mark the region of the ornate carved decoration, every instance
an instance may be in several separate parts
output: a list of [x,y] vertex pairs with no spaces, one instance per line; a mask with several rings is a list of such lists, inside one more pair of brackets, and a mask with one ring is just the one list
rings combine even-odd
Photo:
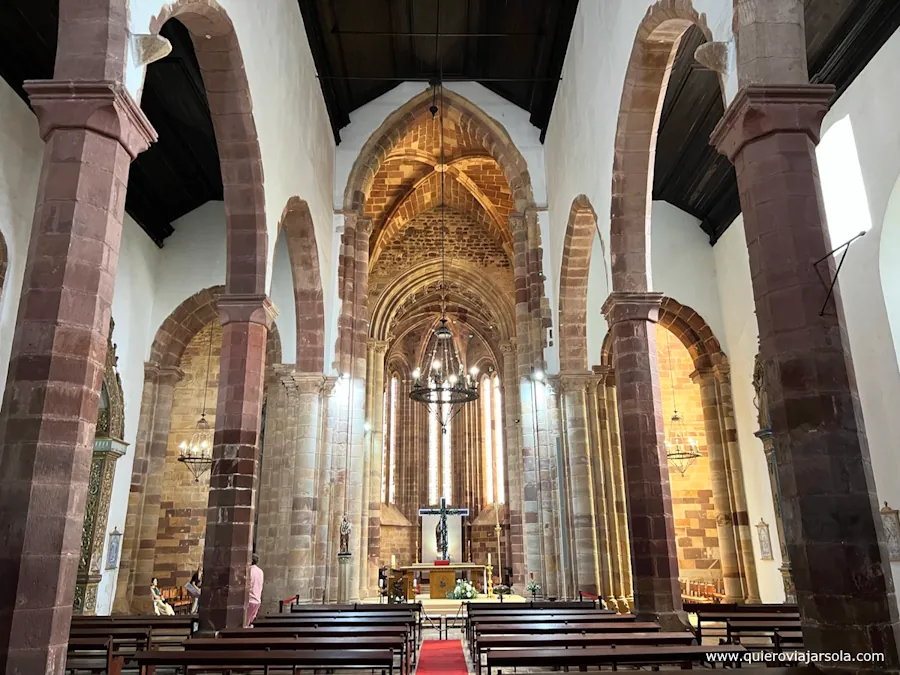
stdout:
[[90,470],[82,536],[82,542],[73,611],[78,614],[92,614],[96,611],[97,589],[102,577],[103,551],[106,540],[106,533],[116,462],[125,452],[127,446],[121,439],[124,434],[124,396],[117,368],[116,348],[112,341],[114,325],[111,319],[104,379],[102,384],[101,399],[94,442],[94,451]]

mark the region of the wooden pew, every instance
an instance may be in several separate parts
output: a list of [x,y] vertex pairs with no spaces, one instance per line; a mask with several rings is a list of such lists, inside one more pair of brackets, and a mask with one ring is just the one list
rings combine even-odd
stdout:
[[697,644],[694,635],[689,632],[627,632],[623,633],[529,635],[512,636],[508,635],[494,636],[490,635],[480,636],[475,661],[477,674],[481,672],[482,656],[490,650],[501,649],[519,649],[580,648],[606,646],[679,645],[688,645]]
[[335,628],[339,627],[361,629],[390,626],[401,626],[406,629],[409,642],[409,648],[415,659],[415,648],[418,637],[417,631],[419,624],[418,619],[410,613],[400,616],[373,614],[364,615],[350,614],[342,614],[327,616],[307,616],[302,614],[280,615],[268,616],[254,622],[255,627],[266,628],[279,627],[302,628]]
[[745,618],[750,620],[765,619],[778,620],[783,617],[790,616],[799,619],[799,612],[795,606],[785,605],[735,605],[731,606],[711,605],[707,608],[697,612],[697,631],[698,641],[702,640],[704,627],[710,624],[718,624],[721,628],[730,620],[740,620]]
[[557,667],[581,667],[610,665],[615,669],[620,665],[647,665],[651,666],[674,665],[679,666],[683,669],[691,669],[694,663],[713,663],[706,660],[706,656],[712,653],[727,654],[742,654],[747,650],[741,645],[704,646],[698,645],[667,645],[663,646],[637,646],[591,647],[580,649],[542,649],[496,650],[488,652],[486,659],[488,675],[492,675],[494,669],[550,666]]
[[[180,646],[192,633],[195,627],[194,621],[189,617],[162,617],[138,616],[136,617],[118,617],[111,621],[109,617],[74,620],[71,625],[70,632],[90,630],[108,632],[114,629],[119,631],[134,630],[148,630],[152,631],[154,646]],[[94,636],[100,633],[88,633]]]
[[800,618],[784,614],[783,618],[745,618],[726,622],[726,643],[731,644],[740,642],[741,635],[750,633],[770,637],[774,640],[774,633],[778,631],[789,631],[793,632],[800,631],[801,627]]
[[351,642],[345,637],[324,637],[320,636],[303,638],[291,637],[242,637],[196,638],[185,642],[184,649],[189,650],[240,650],[287,649],[307,651],[332,650],[336,649],[349,650],[367,650],[390,649],[399,657],[400,673],[404,675],[410,673],[410,662],[406,647],[405,636],[399,634],[391,636],[362,636],[356,633]]
[[192,668],[203,667],[224,672],[231,670],[262,669],[277,667],[310,670],[347,669],[351,668],[380,669],[382,673],[393,675],[394,663],[394,653],[390,650],[354,651],[343,649],[316,651],[287,649],[283,650],[225,650],[143,651],[136,654],[135,659],[139,665],[141,675],[151,675],[154,668]]
[[113,640],[109,637],[94,638],[90,637],[70,637],[68,642],[65,672],[94,673],[101,675],[121,675],[124,659],[120,656],[116,656]]
[[786,648],[799,650],[804,648],[802,631],[775,631],[774,636],[774,647],[776,652],[781,652]]
[[630,623],[636,621],[636,616],[632,614],[619,614],[597,611],[593,611],[569,613],[570,612],[555,613],[542,612],[518,613],[510,615],[478,614],[467,618],[466,624],[467,632],[467,639],[471,642],[474,633],[480,625],[489,624],[538,623],[544,624],[557,623],[569,624],[604,623]]
[[471,640],[473,620],[491,620],[491,622],[524,621],[534,620],[532,621],[549,622],[559,620],[576,620],[582,616],[589,620],[593,620],[599,617],[632,616],[633,615],[617,615],[613,610],[599,609],[526,609],[520,609],[514,605],[505,607],[493,605],[489,608],[485,608],[477,603],[467,603],[467,608],[464,629],[467,640]]

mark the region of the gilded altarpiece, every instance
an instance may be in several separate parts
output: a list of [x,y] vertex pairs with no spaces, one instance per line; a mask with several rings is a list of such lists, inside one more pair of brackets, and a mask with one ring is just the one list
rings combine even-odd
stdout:
[[102,578],[102,571],[105,561],[103,557],[116,462],[126,451],[127,444],[121,440],[124,434],[124,413],[123,392],[117,368],[117,359],[112,338],[114,326],[111,321],[108,347],[90,471],[80,554],[73,611],[77,614],[92,615],[96,612],[98,586]]

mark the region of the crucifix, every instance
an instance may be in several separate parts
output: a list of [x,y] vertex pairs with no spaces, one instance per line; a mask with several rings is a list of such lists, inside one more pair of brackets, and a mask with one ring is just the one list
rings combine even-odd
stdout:
[[420,508],[418,512],[420,516],[425,515],[439,515],[440,517],[435,531],[436,543],[436,547],[441,556],[440,560],[449,560],[448,553],[448,544],[447,515],[457,515],[468,516],[470,511],[466,508],[451,508],[447,506],[445,498],[441,497],[439,508]]

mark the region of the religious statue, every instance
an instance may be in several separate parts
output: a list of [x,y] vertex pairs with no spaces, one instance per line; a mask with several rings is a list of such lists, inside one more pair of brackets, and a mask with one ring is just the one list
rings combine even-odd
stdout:
[[340,527],[340,554],[349,554],[349,538],[352,527],[346,516],[342,516],[342,521]]
[[448,560],[448,538],[446,518],[443,517],[438,520],[435,530],[436,544],[436,549],[441,555],[442,560]]

